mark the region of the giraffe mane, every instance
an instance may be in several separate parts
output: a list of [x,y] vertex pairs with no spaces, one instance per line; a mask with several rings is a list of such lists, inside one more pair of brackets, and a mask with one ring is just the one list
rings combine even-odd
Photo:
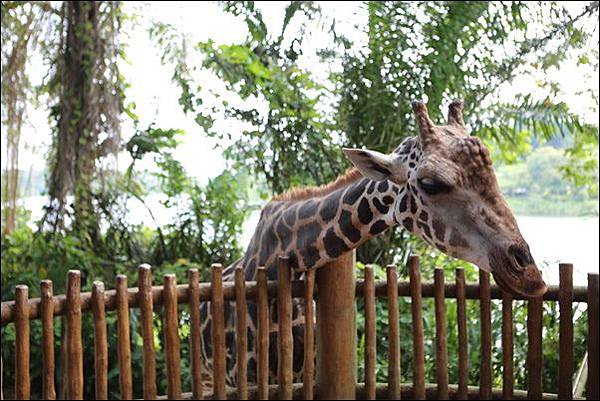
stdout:
[[318,186],[310,186],[293,188],[281,194],[277,195],[272,198],[272,201],[292,201],[324,196],[344,186],[357,180],[363,176],[355,167],[347,169],[343,174],[339,176],[332,182]]

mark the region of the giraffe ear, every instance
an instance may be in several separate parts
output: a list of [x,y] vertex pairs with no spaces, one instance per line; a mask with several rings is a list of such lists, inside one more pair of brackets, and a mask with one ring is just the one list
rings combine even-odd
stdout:
[[375,151],[368,150],[343,148],[344,153],[352,162],[356,168],[360,171],[362,175],[372,180],[379,181],[389,179],[391,178],[393,169],[393,159],[391,156]]

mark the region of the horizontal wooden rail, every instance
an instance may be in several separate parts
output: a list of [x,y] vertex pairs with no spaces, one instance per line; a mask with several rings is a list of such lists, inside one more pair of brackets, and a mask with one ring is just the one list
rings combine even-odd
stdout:
[[[425,399],[430,400],[437,399],[437,384],[429,383],[425,383]],[[387,383],[377,383],[376,388],[376,395],[377,399],[387,399],[388,387]],[[356,400],[367,400],[367,390],[364,383],[358,383],[356,387]],[[303,399],[303,383],[294,383],[293,386],[292,396],[294,400],[299,400]],[[413,388],[412,384],[404,383],[401,386],[401,399],[410,399],[413,392]],[[480,391],[479,387],[473,386],[469,386],[467,390],[469,399],[478,399]],[[275,384],[268,386],[269,399],[276,399],[279,390],[279,386]],[[257,386],[250,386],[248,389],[248,399],[253,400],[259,399]],[[514,390],[513,400],[527,400],[527,392],[523,390]],[[451,399],[456,399],[458,388],[456,384],[452,384],[447,388]],[[234,400],[237,396],[237,389],[228,386],[227,391],[227,399]],[[496,388],[492,388],[492,399],[497,400],[502,398],[502,389]],[[548,393],[543,393],[542,400],[558,400],[557,394]],[[182,398],[189,400],[194,399],[192,393],[182,393]],[[206,392],[202,395],[204,399],[213,399],[213,392]],[[168,400],[167,395],[158,397],[159,400]],[[319,395],[315,387],[315,399],[319,399]],[[575,400],[582,400],[586,398],[574,397]]]
[[[1,324],[13,323],[15,316],[15,301],[2,302],[1,311]],[[28,315],[30,320],[39,319],[41,314],[41,298],[33,298],[28,301]],[[105,290],[106,312],[116,310],[117,303],[116,290]],[[54,296],[54,316],[61,316],[65,314],[65,307],[66,299],[65,295]],[[587,286],[573,286],[573,302],[587,302]],[[224,301],[235,301],[235,286],[233,282],[223,282],[223,289]],[[467,283],[465,287],[466,299],[479,299],[479,283]],[[163,286],[152,286],[152,292],[153,306],[164,304]],[[304,282],[300,280],[293,280],[292,285],[292,298],[304,298]],[[177,288],[177,300],[178,304],[188,303],[188,284],[179,284]],[[138,287],[128,289],[128,302],[130,308],[139,308],[138,293]],[[551,285],[543,298],[544,301],[559,301],[559,286]],[[210,301],[211,292],[210,283],[199,283],[200,301]],[[81,293],[81,309],[83,313],[91,311],[91,292]],[[434,298],[434,282],[422,282],[422,297],[429,298]],[[387,297],[387,282],[378,280],[375,284],[375,293],[377,297]],[[456,283],[447,283],[444,287],[444,298],[456,299]],[[246,287],[247,298],[255,301],[257,292],[256,282],[248,281]],[[398,296],[410,297],[409,282],[398,282]],[[268,281],[268,296],[270,300],[277,296],[277,281]],[[490,285],[491,299],[502,300],[502,290],[496,285]],[[364,283],[361,279],[356,285],[356,296],[362,296],[364,291]],[[512,300],[523,300],[523,297],[515,296]],[[318,289],[315,287],[315,298],[318,298]]]

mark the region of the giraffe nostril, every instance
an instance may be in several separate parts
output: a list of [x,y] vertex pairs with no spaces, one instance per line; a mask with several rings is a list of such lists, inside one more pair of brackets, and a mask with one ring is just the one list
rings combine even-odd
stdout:
[[508,250],[509,253],[515,260],[520,267],[524,268],[533,263],[533,260],[528,250],[526,250],[519,246],[511,245]]

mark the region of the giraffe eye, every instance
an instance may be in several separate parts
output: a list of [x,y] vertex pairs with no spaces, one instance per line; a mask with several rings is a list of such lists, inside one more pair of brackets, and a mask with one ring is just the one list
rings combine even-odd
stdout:
[[436,180],[429,178],[421,178],[423,179],[418,179],[418,183],[420,188],[429,195],[433,195],[441,193],[446,193],[451,191],[452,187],[444,182]]

